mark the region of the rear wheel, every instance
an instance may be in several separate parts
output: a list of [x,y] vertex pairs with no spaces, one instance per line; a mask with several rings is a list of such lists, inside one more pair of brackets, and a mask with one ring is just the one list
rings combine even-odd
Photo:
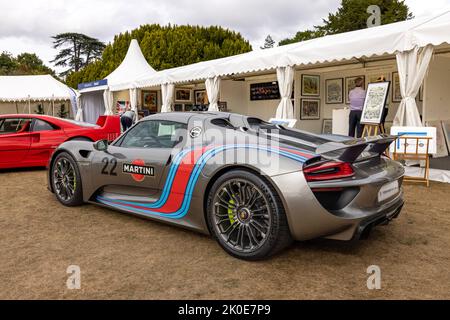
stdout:
[[51,168],[52,186],[57,199],[63,204],[67,206],[74,206],[81,205],[83,202],[81,181],[81,177],[76,163],[70,154],[66,152],[62,152],[55,159]]
[[249,260],[258,260],[266,258],[278,252],[290,244],[292,240],[281,200],[271,185],[259,176],[250,172],[242,170],[233,170],[220,177],[213,185],[207,201],[207,218],[210,229],[214,236],[225,251],[238,258]]

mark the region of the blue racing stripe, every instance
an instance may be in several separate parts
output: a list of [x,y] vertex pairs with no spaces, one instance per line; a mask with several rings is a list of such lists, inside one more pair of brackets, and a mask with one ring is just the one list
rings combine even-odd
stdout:
[[184,217],[188,211],[192,197],[193,190],[200,174],[207,162],[207,161],[220,152],[232,149],[243,148],[260,150],[278,154],[304,164],[307,158],[281,150],[277,149],[260,146],[244,145],[229,145],[227,146],[221,146],[206,151],[198,160],[194,167],[194,169],[191,173],[181,207],[176,211],[172,213],[162,213],[146,209],[134,208],[126,206],[126,204],[149,208],[161,208],[167,200],[172,185],[176,170],[177,170],[182,157],[192,150],[181,152],[172,165],[167,178],[161,198],[155,202],[150,204],[130,201],[116,200],[105,198],[107,197],[97,196],[98,201],[107,205],[124,210],[151,216],[158,216],[176,219]]

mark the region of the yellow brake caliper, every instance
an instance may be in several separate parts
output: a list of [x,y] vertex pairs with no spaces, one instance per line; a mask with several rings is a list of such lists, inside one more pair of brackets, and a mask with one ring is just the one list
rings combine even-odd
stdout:
[[[228,216],[231,224],[233,224],[235,222],[234,217],[233,210],[231,206],[229,205],[228,208]],[[235,204],[234,200],[230,199],[228,203],[234,205]]]

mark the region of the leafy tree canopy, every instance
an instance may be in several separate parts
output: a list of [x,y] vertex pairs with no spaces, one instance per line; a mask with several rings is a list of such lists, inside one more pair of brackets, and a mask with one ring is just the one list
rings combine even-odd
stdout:
[[259,48],[264,49],[273,48],[275,44],[275,42],[271,36],[272,35],[267,35],[267,37],[265,39],[264,45],[261,47]]
[[24,53],[20,54],[16,57],[7,52],[0,53],[0,75],[30,75],[49,74],[54,75],[54,71],[48,67],[44,65],[43,61],[34,53]]
[[371,15],[367,13],[367,8],[371,5],[379,5],[381,12],[381,20],[382,24],[387,24],[411,19],[413,16],[408,7],[403,0],[342,0],[341,5],[335,13],[329,13],[328,18],[323,20],[323,25],[315,27],[311,30],[300,31],[292,38],[285,39],[280,41],[279,45],[284,45],[301,41],[309,40],[318,37],[352,31],[367,28],[367,19]]
[[160,70],[243,53],[251,51],[253,47],[239,33],[217,26],[206,27],[185,25],[180,26],[174,25],[161,26],[156,24],[143,25],[134,30],[116,35],[113,42],[106,46],[101,59],[89,64],[78,72],[74,72],[68,75],[66,81],[69,86],[76,87],[78,83],[92,81],[104,78],[114,70],[121,63],[125,56],[132,39],[137,39],[144,56],[150,65],[156,70]]
[[56,66],[68,68],[60,74],[64,76],[72,72],[78,71],[91,62],[100,58],[106,45],[97,39],[96,39],[83,34],[75,33],[64,33],[51,37],[54,39],[53,43],[53,47],[60,50],[55,59],[51,61]]

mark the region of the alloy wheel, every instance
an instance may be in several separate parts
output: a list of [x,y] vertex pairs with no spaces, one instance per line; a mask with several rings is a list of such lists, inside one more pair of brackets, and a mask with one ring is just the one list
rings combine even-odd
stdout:
[[269,202],[263,192],[255,184],[243,179],[233,179],[225,182],[218,188],[213,200],[214,207],[213,222],[218,234],[226,245],[235,250],[241,252],[251,252],[256,250],[262,246],[266,240],[271,227],[271,218]]

